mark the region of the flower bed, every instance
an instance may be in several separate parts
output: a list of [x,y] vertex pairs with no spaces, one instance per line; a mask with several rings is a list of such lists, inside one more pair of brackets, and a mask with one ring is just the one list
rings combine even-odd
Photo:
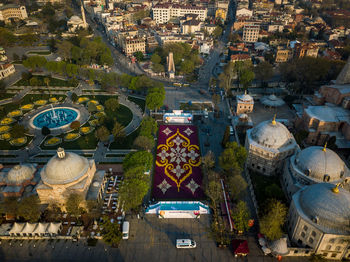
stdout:
[[4,126],[0,126],[0,134],[7,132],[11,129],[11,127],[6,125]]
[[97,118],[97,119],[102,117],[106,115],[105,114],[104,112],[99,112],[93,115],[95,116],[93,117]]
[[73,141],[79,138],[80,136],[80,134],[78,133],[67,133],[69,134],[65,135],[64,140],[67,141]]
[[47,100],[46,100],[40,99],[42,100],[38,100],[34,102],[35,105],[42,106],[47,104]]
[[50,99],[49,97],[49,102],[52,103],[57,103],[59,100],[55,97],[51,97]]
[[86,126],[88,127],[81,127],[80,129],[80,133],[84,135],[91,133],[94,129],[94,127]]
[[84,97],[80,97],[79,99],[78,97],[77,103],[84,103],[90,100],[88,99],[90,98]]
[[18,138],[10,140],[9,144],[10,143],[13,146],[21,146],[27,143],[27,137],[20,137],[22,138]]
[[21,105],[21,109],[27,111],[32,110],[34,108],[34,104],[27,104],[22,106]]
[[153,198],[161,200],[170,199],[174,200],[181,199],[199,199],[204,198],[204,193],[202,187],[202,174],[200,166],[200,153],[198,136],[196,127],[191,125],[161,125],[159,128],[157,152],[156,155],[155,172],[153,182],[153,188],[152,192]]
[[104,107],[102,105],[98,105],[96,106],[97,110],[101,112],[102,111],[104,111]]
[[89,123],[91,126],[97,126],[98,124],[98,119],[92,119],[94,120],[90,120]]
[[0,121],[0,125],[8,125],[14,123],[16,120],[12,118],[8,117],[5,117],[7,118],[4,118]]
[[47,146],[54,146],[60,144],[62,141],[62,139],[58,137],[53,137],[51,138],[46,141],[45,141],[44,145]]
[[0,135],[0,140],[10,140],[11,138],[11,137],[10,133],[4,133]]
[[7,114],[7,116],[11,118],[16,117],[18,117],[22,115],[22,111],[18,109],[13,111],[12,111]]
[[97,100],[90,100],[90,102],[96,105],[100,104],[99,103]]

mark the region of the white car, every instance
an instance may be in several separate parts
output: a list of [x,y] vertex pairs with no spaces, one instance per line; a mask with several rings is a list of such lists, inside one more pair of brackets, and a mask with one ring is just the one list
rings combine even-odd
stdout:
[[196,248],[196,242],[194,240],[188,239],[177,239],[176,242],[176,248]]

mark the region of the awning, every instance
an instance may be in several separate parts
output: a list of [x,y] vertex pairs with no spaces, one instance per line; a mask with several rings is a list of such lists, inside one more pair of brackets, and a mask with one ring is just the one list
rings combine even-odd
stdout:
[[235,239],[233,240],[232,241],[232,245],[233,251],[235,255],[245,255],[249,254],[249,249],[247,240]]

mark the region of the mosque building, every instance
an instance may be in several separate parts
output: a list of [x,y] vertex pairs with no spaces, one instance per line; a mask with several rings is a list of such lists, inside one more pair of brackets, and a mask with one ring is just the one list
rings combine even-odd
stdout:
[[274,119],[271,121],[266,121],[262,122],[254,128],[247,130],[245,145],[248,154],[246,162],[247,167],[255,171],[268,176],[280,173],[282,171],[284,164],[284,160],[291,155],[293,155],[299,147],[293,136],[282,123],[278,122]]
[[315,254],[319,254],[328,259],[335,259],[340,260],[343,258],[350,258],[350,254],[348,246],[350,239],[350,192],[340,187],[342,185],[335,185],[328,183],[317,183],[304,188],[300,190],[292,196],[292,200],[289,211],[288,218],[288,231],[291,242],[301,247],[312,248]]
[[282,177],[282,186],[288,199],[291,200],[292,195],[305,186],[324,182],[328,182],[334,184],[340,183],[350,177],[350,171],[342,159],[333,151],[325,147],[317,146],[311,146],[295,153],[286,161]]
[[253,110],[254,104],[254,100],[252,96],[250,96],[245,90],[245,93],[241,95],[237,95],[236,98],[236,114],[238,115],[242,114],[251,113]]
[[89,160],[86,158],[71,152],[66,152],[61,147],[57,151],[57,155],[53,156],[40,172],[41,180],[36,188],[39,197],[42,204],[49,204],[53,203],[63,207],[65,204],[67,197],[71,194],[76,194],[81,195],[83,199],[93,199],[98,200],[102,198],[105,180],[105,172],[101,170],[96,170],[95,160]]

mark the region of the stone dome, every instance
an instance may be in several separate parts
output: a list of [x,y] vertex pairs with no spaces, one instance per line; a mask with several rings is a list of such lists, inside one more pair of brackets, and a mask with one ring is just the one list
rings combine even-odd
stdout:
[[329,175],[329,182],[341,179],[343,176],[348,174],[348,169],[345,164],[343,160],[333,151],[319,146],[312,146],[302,150],[296,154],[295,160],[295,164],[298,169],[305,174],[314,179],[319,181],[323,181],[325,175]]
[[350,212],[350,192],[349,192],[342,188],[338,188],[339,192],[337,194],[331,190],[336,186],[328,183],[318,183],[307,187],[301,191],[299,199],[301,208],[304,214],[311,220],[315,223],[321,226],[332,229],[349,230]]
[[23,164],[21,165],[17,165],[12,168],[8,173],[7,176],[7,180],[9,184],[14,184],[18,185],[23,183],[25,181],[30,180],[32,179],[36,169],[35,168],[33,165],[27,164]]
[[74,153],[70,152],[66,152],[61,148],[59,148],[56,155],[52,157],[46,165],[41,172],[41,177],[43,181],[48,184],[54,185],[59,184],[67,184],[75,181],[79,179],[84,176],[87,172],[89,168],[89,163],[87,159]]
[[243,102],[253,102],[253,100],[252,96],[249,96],[251,95],[244,93],[246,94],[238,95],[237,94],[237,99]]
[[293,137],[286,127],[281,123],[277,122],[273,120],[274,121],[265,121],[261,123],[255,127],[253,129],[251,132],[251,136],[254,141],[259,144],[265,147],[271,148],[275,148],[276,149],[292,143]]
[[270,94],[272,95],[262,97],[260,100],[262,104],[267,106],[274,107],[278,107],[283,105],[286,103],[282,100],[284,99],[279,98],[273,94]]

